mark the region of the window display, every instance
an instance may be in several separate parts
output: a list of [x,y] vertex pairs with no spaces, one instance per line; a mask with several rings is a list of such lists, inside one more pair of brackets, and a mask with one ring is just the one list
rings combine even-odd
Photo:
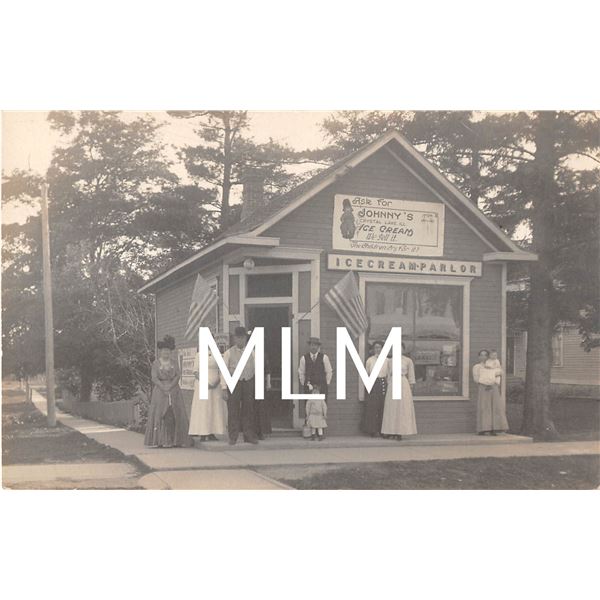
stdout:
[[426,285],[379,283],[366,283],[366,309],[370,324],[368,335],[369,344],[378,339],[385,339],[393,325],[402,327],[403,340],[406,346],[406,353],[414,362],[416,379],[415,396],[457,396],[461,394],[462,352],[462,287],[443,285]]

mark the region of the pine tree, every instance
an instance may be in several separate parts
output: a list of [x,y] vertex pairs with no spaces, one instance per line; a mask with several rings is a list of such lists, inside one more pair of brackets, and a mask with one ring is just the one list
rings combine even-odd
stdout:
[[[212,198],[210,191],[196,186],[182,186],[172,171],[157,134],[158,124],[151,118],[132,118],[115,112],[50,112],[49,121],[62,135],[62,144],[55,149],[45,180],[49,183],[50,240],[52,257],[57,368],[77,370],[82,400],[88,398],[94,381],[100,381],[114,390],[130,388],[139,377],[141,364],[147,364],[148,343],[152,344],[152,299],[135,295],[145,275],[162,270],[173,261],[185,258],[211,240],[214,232],[214,220],[203,204]],[[30,372],[40,372],[44,356],[34,348],[43,348],[43,312],[41,302],[40,242],[41,230],[39,216],[35,215],[22,225],[14,224],[3,228],[3,360],[6,367],[18,369],[21,363]],[[38,203],[42,176],[18,170],[3,177],[2,202]]]
[[551,338],[560,321],[578,322],[585,350],[600,345],[600,293],[599,273],[600,189],[597,165],[600,161],[599,114],[583,111],[492,114],[486,115],[469,111],[428,111],[418,112],[346,111],[337,113],[323,123],[323,127],[334,149],[329,152],[334,157],[356,149],[392,128],[400,131],[433,163],[510,236],[520,233],[524,239],[519,243],[539,254],[539,260],[531,266],[530,277],[524,268],[521,274],[529,279],[529,291],[509,301],[510,320],[523,322],[529,329],[528,342],[526,397],[523,432],[540,436],[554,435],[555,431],[550,414],[550,373],[552,358]]
[[598,271],[600,216],[600,170],[589,167],[600,164],[600,120],[598,114],[582,111],[543,111],[486,117],[482,124],[490,133],[490,139],[501,159],[493,176],[498,189],[497,196],[485,202],[485,208],[491,216],[513,232],[518,225],[525,226],[530,235],[531,249],[538,254],[538,261],[530,265],[527,304],[528,341],[523,432],[542,437],[550,437],[556,434],[550,411],[550,391],[552,356],[552,336],[561,321],[579,322],[587,349],[593,345],[600,326],[589,317],[598,314],[600,284]]
[[169,115],[182,119],[189,119],[194,125],[194,132],[198,139],[198,144],[184,146],[180,153],[188,173],[195,182],[213,190],[215,199],[212,204],[219,214],[220,226],[224,229],[239,218],[239,211],[232,210],[232,193],[235,187],[241,185],[244,171],[249,168],[259,169],[264,177],[266,198],[277,193],[286,191],[302,178],[289,172],[286,166],[304,163],[319,163],[321,153],[299,152],[271,140],[267,143],[259,144],[248,136],[250,118],[247,111],[169,111]]

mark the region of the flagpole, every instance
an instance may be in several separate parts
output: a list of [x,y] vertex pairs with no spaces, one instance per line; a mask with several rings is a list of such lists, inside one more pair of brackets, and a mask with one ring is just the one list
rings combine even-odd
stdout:
[[305,313],[299,317],[293,317],[296,318],[297,320],[301,320],[313,311],[316,306],[320,303],[320,297],[311,308]]

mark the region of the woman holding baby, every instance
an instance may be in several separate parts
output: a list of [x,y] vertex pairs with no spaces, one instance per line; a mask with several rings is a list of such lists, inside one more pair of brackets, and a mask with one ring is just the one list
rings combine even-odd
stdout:
[[505,401],[501,393],[502,369],[496,351],[481,350],[479,354],[479,362],[473,366],[473,379],[478,385],[477,416],[477,431],[479,435],[494,435],[508,430]]

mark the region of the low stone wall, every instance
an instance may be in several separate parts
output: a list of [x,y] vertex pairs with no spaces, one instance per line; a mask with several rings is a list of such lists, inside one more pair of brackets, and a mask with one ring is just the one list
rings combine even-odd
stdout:
[[110,402],[95,401],[85,402],[79,402],[68,390],[63,390],[63,396],[61,404],[64,410],[78,416],[107,424],[125,427],[131,426],[135,424],[137,419],[137,410],[134,400],[130,400]]

